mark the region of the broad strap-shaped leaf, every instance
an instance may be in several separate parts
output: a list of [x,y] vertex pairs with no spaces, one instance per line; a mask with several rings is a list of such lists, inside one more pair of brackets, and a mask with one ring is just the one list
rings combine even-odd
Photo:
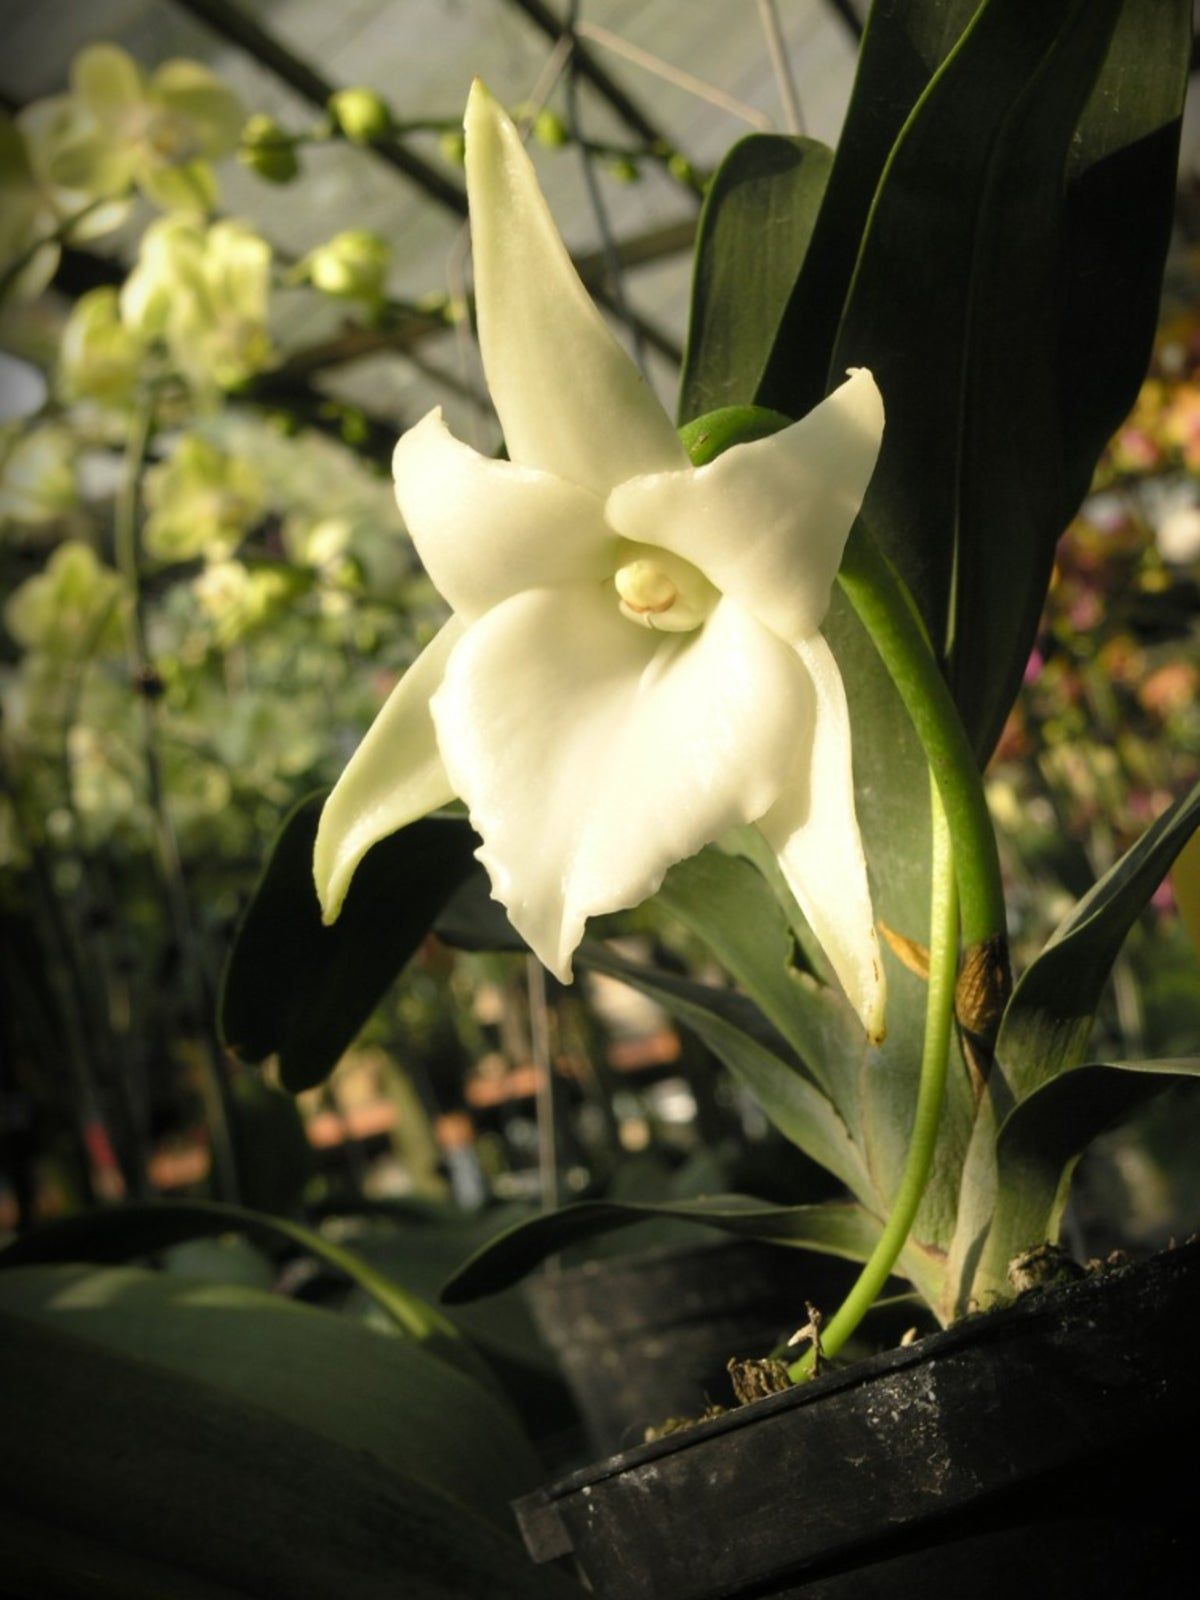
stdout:
[[535,1483],[540,1469],[509,1406],[413,1341],[392,1338],[355,1320],[246,1285],[195,1280],[139,1267],[96,1267],[77,1263],[14,1268],[0,1274],[0,1309],[214,1385],[307,1426],[323,1436],[368,1450],[392,1470],[421,1482],[507,1527],[507,1498],[499,1479],[508,1470]]
[[[90,1319],[115,1319],[122,1304],[108,1286],[129,1274],[52,1270],[94,1309],[44,1305],[0,1315],[0,1540],[5,1550],[5,1590],[23,1600],[61,1594],[179,1595],[180,1600],[219,1600],[269,1594],[281,1600],[386,1600],[402,1572],[404,1592],[421,1600],[456,1600],[472,1595],[524,1600],[578,1593],[561,1575],[532,1567],[514,1537],[429,1482],[457,1456],[463,1485],[478,1481],[493,1504],[511,1485],[511,1439],[491,1432],[473,1389],[450,1390],[456,1376],[435,1360],[413,1366],[421,1351],[322,1312],[268,1297],[214,1305],[214,1286],[192,1287],[190,1308],[176,1302],[153,1316],[143,1300],[125,1319],[125,1339],[154,1341],[144,1354],[82,1331]],[[484,1460],[490,1456],[497,1483],[489,1490]]]
[[831,362],[830,377],[852,364],[871,366],[884,394],[890,422],[863,517],[918,599],[936,647],[950,655],[953,681],[968,730],[982,755],[995,740],[1040,612],[1063,511],[1060,446],[1058,293],[1061,273],[1064,175],[1072,137],[1102,66],[1121,0],[987,0],[926,89],[891,153],[872,208]]
[[681,425],[721,407],[751,403],[769,357],[781,315],[805,258],[834,156],[827,147],[812,139],[755,133],[731,148],[711,180],[701,213],[695,253],[689,329],[677,411]]
[[871,205],[888,157],[913,107],[977,10],[981,0],[894,0],[873,5],[862,37],[854,86],[812,241],[790,295],[756,399],[790,416],[802,416],[823,397],[836,333]]
[[660,1218],[694,1223],[728,1234],[841,1256],[855,1261],[866,1260],[879,1234],[882,1224],[862,1207],[850,1202],[827,1202],[791,1207],[771,1205],[744,1195],[713,1195],[666,1204],[648,1204],[599,1200],[580,1202],[523,1222],[501,1234],[473,1254],[444,1285],[441,1296],[443,1303],[454,1304],[493,1293],[519,1280],[538,1264],[581,1240]]
[[996,1140],[994,1174],[980,1174],[991,1191],[992,1205],[981,1207],[985,1217],[963,1255],[967,1265],[962,1310],[972,1303],[984,1306],[1011,1295],[1005,1271],[1014,1254],[1048,1240],[1055,1241],[1075,1164],[1091,1141],[1137,1109],[1144,1101],[1184,1078],[1200,1078],[1200,1057],[1115,1063],[1092,1063],[1073,1067],[1038,1088],[1008,1114]]
[[626,960],[603,945],[587,940],[579,952],[578,961],[589,969],[619,979],[661,1004],[713,1051],[738,1081],[751,1093],[769,1119],[789,1140],[870,1204],[878,1204],[861,1155],[831,1102],[807,1076],[786,1042],[745,997]]
[[487,1386],[495,1386],[489,1370],[439,1310],[412,1294],[350,1250],[293,1221],[226,1204],[201,1201],[155,1201],[79,1213],[20,1236],[0,1250],[0,1272],[29,1265],[73,1262],[126,1263],[185,1242],[238,1232],[270,1253],[284,1247],[299,1248],[352,1281],[380,1307],[398,1332]]
[[[1190,0],[1124,0],[1109,52],[1070,150],[1064,223],[1065,247],[1059,304],[1062,321],[1060,397],[1063,413],[1064,523],[1086,493],[1099,454],[1131,406],[1146,371],[1157,325],[1164,263],[1172,229],[1181,125],[1191,57],[1192,7]],[[1118,316],[1120,337],[1113,337]]]
[[1114,961],[1129,931],[1200,821],[1200,783],[1168,808],[1073,909],[1019,981],[1005,1013],[997,1045],[997,1057],[1011,1095],[1017,1102],[1082,1059],[1095,1014]]
[[[745,846],[753,860],[712,847],[670,869],[654,901],[695,933],[798,1056],[805,1073],[833,1103],[853,1136],[859,1133],[860,1104],[857,1060],[863,1052],[862,1028],[838,993],[795,966],[795,940],[784,907],[791,899],[777,866],[771,883],[763,873],[775,860],[756,828],[737,833],[731,847]],[[805,954],[825,972],[828,967],[814,939],[806,938]]]
[[313,878],[313,849],[324,793],[303,800],[285,821],[240,927],[226,967],[220,1002],[220,1024],[225,1044],[243,1059],[257,1063],[276,1053],[283,1085],[295,1093],[326,1078],[398,973],[416,951],[443,905],[471,868],[478,840],[463,818],[437,815],[423,818],[372,847],[357,870],[337,923],[323,926]]

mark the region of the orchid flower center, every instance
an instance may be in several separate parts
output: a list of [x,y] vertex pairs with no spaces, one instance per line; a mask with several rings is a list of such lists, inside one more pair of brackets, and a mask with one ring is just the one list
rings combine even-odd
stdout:
[[696,567],[682,558],[653,546],[629,543],[623,549],[623,559],[615,574],[614,583],[621,612],[629,620],[657,631],[682,632],[695,630],[708,617],[719,597],[718,592]]

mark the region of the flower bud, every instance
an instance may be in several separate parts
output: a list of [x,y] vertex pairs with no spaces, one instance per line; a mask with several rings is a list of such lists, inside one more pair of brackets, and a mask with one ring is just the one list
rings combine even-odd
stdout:
[[439,148],[444,159],[450,163],[462,167],[465,163],[465,136],[460,130],[453,130],[442,133],[439,138]]
[[374,302],[382,296],[390,255],[389,247],[379,236],[367,230],[354,229],[342,232],[312,252],[306,262],[307,276],[316,288],[331,296]]
[[343,135],[354,143],[365,145],[385,138],[392,132],[394,124],[390,109],[378,94],[366,88],[358,87],[340,91],[331,96],[328,103],[328,109],[336,125]]
[[635,161],[627,157],[615,158],[607,164],[607,169],[610,175],[617,181],[628,184],[638,183],[642,177],[641,169]]
[[268,114],[256,114],[248,120],[243,131],[239,159],[245,166],[266,181],[285,185],[295,179],[299,172],[299,164],[293,143],[283,128]]
[[569,142],[569,131],[563,119],[555,112],[548,108],[542,108],[534,119],[532,133],[537,142],[547,148],[561,148]]

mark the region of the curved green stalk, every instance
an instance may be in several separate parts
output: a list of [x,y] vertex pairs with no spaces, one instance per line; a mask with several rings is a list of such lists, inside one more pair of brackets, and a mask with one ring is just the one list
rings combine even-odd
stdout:
[[[845,1344],[877,1297],[891,1273],[909,1235],[932,1168],[947,1075],[958,960],[958,901],[953,844],[940,793],[931,776],[932,836],[931,945],[925,1033],[917,1102],[904,1172],[885,1228],[849,1294],[821,1334],[821,1352],[832,1356]],[[811,1374],[816,1353],[812,1349],[788,1368],[794,1382]]]
[[880,655],[914,725],[941,798],[954,847],[964,944],[969,947],[1005,934],[1005,910],[996,841],[979,772],[965,731],[908,589],[861,524],[856,524],[845,549],[838,581]]

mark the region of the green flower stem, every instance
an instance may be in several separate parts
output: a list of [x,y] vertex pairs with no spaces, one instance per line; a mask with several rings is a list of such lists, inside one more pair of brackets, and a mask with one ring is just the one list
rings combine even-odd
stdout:
[[140,536],[143,478],[156,423],[154,399],[150,399],[130,417],[123,476],[115,507],[114,542],[117,565],[125,580],[129,598],[128,651],[132,687],[141,705],[142,753],[158,867],[168,923],[180,953],[182,973],[202,1044],[202,1087],[212,1149],[214,1186],[219,1197],[236,1201],[241,1196],[234,1131],[234,1106],[224,1058],[214,1028],[215,1010],[188,895],[178,841],[169,808],[159,746],[159,697],[162,687],[152,659],[146,623]]
[[14,284],[39,251],[50,245],[62,245],[68,241],[73,230],[90,215],[107,202],[104,196],[89,201],[71,215],[63,220],[50,232],[34,240],[6,265],[0,275],[0,305],[6,300]]
[[979,771],[964,728],[908,590],[860,522],[854,526],[837,579],[888,670],[919,737],[943,805],[954,847],[964,943],[969,947],[1006,936],[1005,909],[996,840]]
[[[830,1356],[840,1350],[875,1301],[897,1261],[912,1228],[932,1168],[947,1074],[958,962],[958,900],[953,844],[940,793],[931,776],[932,834],[931,943],[925,1033],[917,1102],[904,1171],[887,1223],[871,1255],[847,1297],[821,1334],[821,1352]],[[816,1353],[811,1349],[788,1369],[794,1382],[811,1375]]]

